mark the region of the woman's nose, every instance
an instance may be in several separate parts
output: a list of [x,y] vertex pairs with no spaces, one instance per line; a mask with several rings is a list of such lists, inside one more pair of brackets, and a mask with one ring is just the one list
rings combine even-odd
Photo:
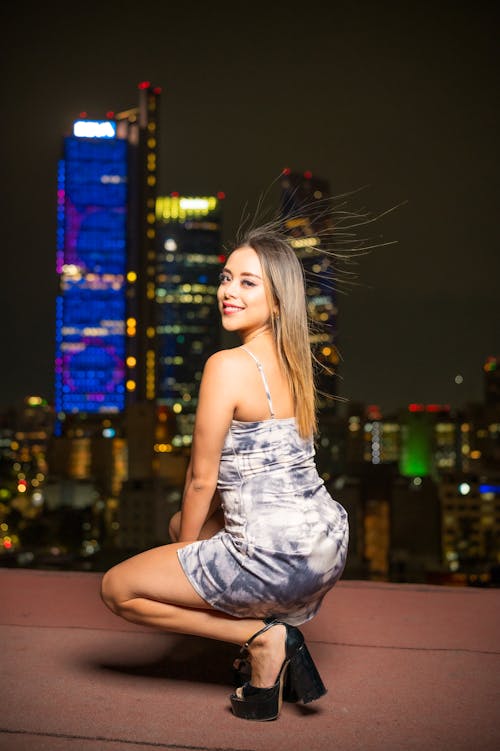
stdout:
[[227,281],[224,285],[223,291],[224,293],[224,297],[234,297],[235,295],[235,280],[229,280],[231,281]]

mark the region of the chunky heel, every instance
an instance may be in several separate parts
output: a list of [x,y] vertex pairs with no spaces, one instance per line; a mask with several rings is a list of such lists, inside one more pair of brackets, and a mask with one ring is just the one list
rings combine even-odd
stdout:
[[291,659],[288,668],[288,695],[297,697],[295,699],[289,698],[288,701],[301,701],[304,703],[308,703],[317,699],[326,694],[327,690],[321,678],[314,662],[305,643],[303,642]]

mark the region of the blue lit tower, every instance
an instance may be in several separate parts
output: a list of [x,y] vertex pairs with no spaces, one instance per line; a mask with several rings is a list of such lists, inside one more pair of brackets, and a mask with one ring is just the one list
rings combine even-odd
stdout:
[[318,368],[316,379],[318,391],[318,403],[323,412],[334,408],[335,401],[330,398],[337,393],[336,377],[334,373],[339,362],[339,357],[335,341],[337,333],[337,307],[332,282],[332,267],[330,259],[314,250],[320,247],[322,233],[332,233],[331,217],[325,211],[323,217],[318,209],[322,200],[329,198],[329,186],[327,181],[312,176],[308,171],[301,175],[285,168],[280,179],[281,193],[281,215],[284,219],[286,231],[291,235],[291,242],[306,272],[306,287],[308,310],[311,327],[310,340],[315,358],[323,367]]
[[116,123],[112,121],[92,121],[83,119],[74,123],[73,134],[64,139],[64,155],[58,167],[58,227],[57,272],[59,276],[59,292],[56,305],[56,377],[55,404],[57,413],[96,412],[117,412],[123,409],[125,402],[125,344],[124,331],[125,309],[125,280],[127,265],[127,189],[128,171],[127,142],[116,137]]
[[[56,305],[56,367],[55,406],[61,420],[72,414],[121,413],[128,400],[155,398],[154,358],[149,353],[154,347],[154,257],[154,209],[156,194],[156,159],[158,90],[145,83],[139,85],[139,106],[115,116],[109,112],[105,120],[90,120],[84,115],[74,123],[72,134],[64,138],[63,155],[58,167],[57,271],[59,278],[59,292]],[[148,283],[153,278],[152,298]]]
[[177,416],[178,435],[174,437],[174,443],[187,445],[191,439],[200,378],[205,361],[220,345],[220,321],[216,297],[219,272],[225,256],[221,255],[221,201],[224,197],[223,193],[206,197],[180,196],[175,192],[169,196],[158,197],[156,205],[157,231],[157,284],[156,293],[158,324],[157,328],[158,346],[158,402],[171,408]]

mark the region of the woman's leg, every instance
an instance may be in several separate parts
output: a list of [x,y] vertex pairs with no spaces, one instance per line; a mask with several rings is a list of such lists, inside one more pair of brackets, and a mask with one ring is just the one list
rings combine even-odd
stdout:
[[[176,543],[149,550],[119,564],[105,574],[102,583],[102,597],[106,605],[115,613],[133,622],[150,626],[167,631],[211,638],[240,645],[263,626],[262,619],[238,619],[215,610],[198,595],[188,580],[178,560],[177,550],[187,543]],[[269,686],[273,684],[285,657],[285,630],[283,626],[275,626],[253,642],[251,649],[252,663],[252,684],[258,686]]]

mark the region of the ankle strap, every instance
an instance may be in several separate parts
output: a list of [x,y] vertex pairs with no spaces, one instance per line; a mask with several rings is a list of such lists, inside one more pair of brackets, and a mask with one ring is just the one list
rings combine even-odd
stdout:
[[273,626],[279,622],[274,619],[266,619],[265,622],[266,625],[261,629],[252,635],[244,644],[241,648],[240,652],[242,653],[247,650],[250,644],[260,635],[265,632]]

